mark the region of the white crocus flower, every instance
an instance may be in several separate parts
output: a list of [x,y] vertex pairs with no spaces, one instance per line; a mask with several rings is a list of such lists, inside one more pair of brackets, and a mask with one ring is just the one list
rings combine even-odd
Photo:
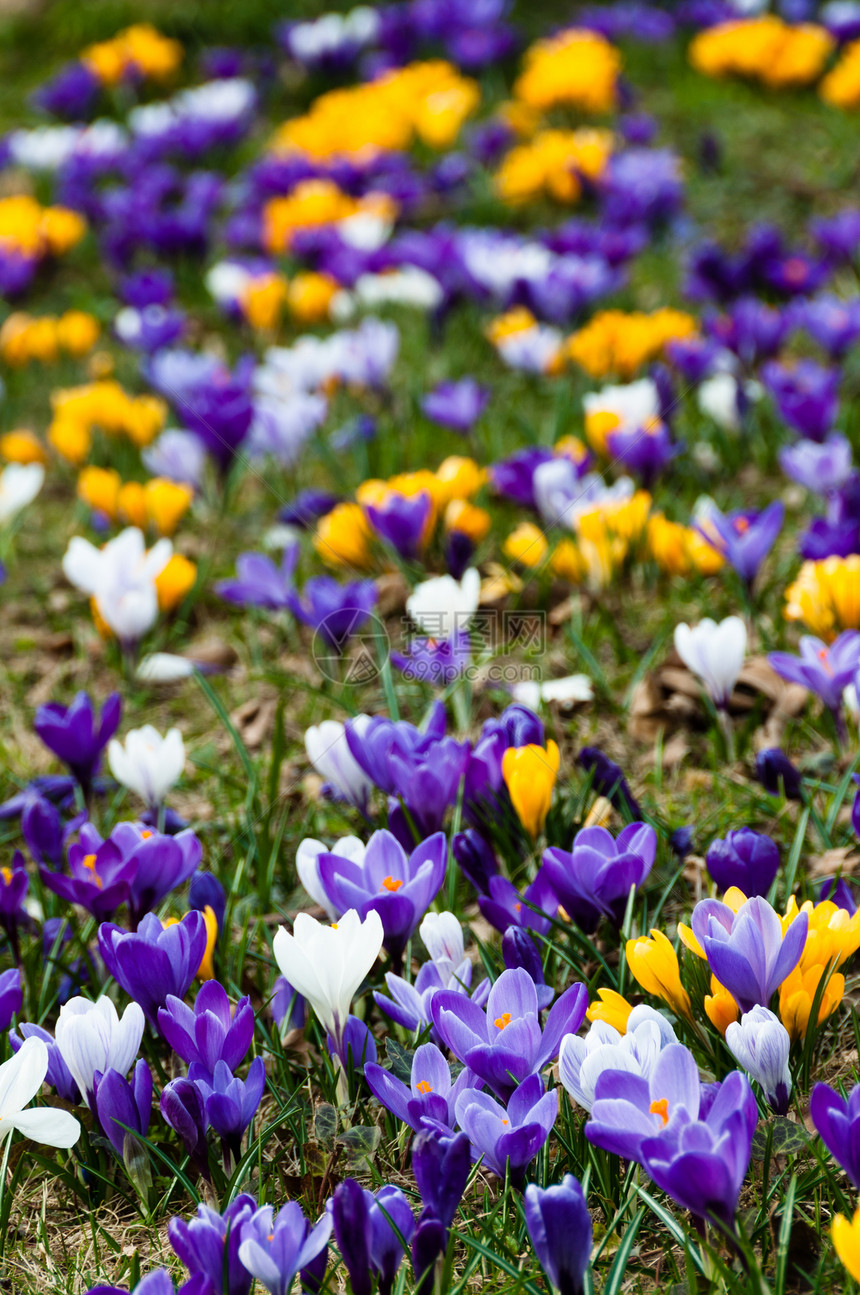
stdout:
[[196,666],[193,660],[176,654],[161,652],[146,655],[140,662],[135,672],[135,676],[139,681],[149,683],[171,683],[186,679],[194,673]]
[[71,538],[63,561],[63,571],[69,581],[81,591],[94,599],[99,614],[123,645],[135,643],[153,626],[158,614],[158,599],[155,581],[173,554],[171,540],[161,539],[147,552],[143,534],[138,528],[129,527],[99,549],[81,536]]
[[77,1142],[81,1133],[81,1124],[70,1112],[50,1107],[25,1109],[33,1098],[38,1094],[45,1079],[49,1063],[49,1053],[44,1041],[35,1036],[25,1039],[17,1053],[0,1066],[0,1140],[10,1137],[16,1130],[34,1141],[50,1146],[67,1149]]
[[55,1042],[66,1065],[89,1107],[93,1108],[94,1076],[96,1072],[106,1073],[111,1068],[126,1076],[138,1053],[146,1021],[141,1007],[135,1002],[129,1003],[120,1019],[113,1001],[104,995],[95,1002],[79,997],[72,998],[61,1008],[55,1031]]
[[111,771],[118,782],[137,794],[150,808],[156,808],[162,804],[167,794],[183,774],[185,762],[185,748],[179,728],[173,727],[163,737],[151,724],[127,733],[124,744],[114,737],[108,745],[108,760]]
[[558,702],[562,707],[593,700],[593,687],[591,679],[585,674],[576,674],[559,679],[541,682],[526,680],[514,684],[511,691],[514,701],[534,710],[538,709],[540,703]]
[[648,1079],[663,1048],[677,1041],[671,1025],[660,1013],[645,1005],[633,1009],[628,1019],[627,1030],[624,1035],[606,1022],[595,1021],[584,1038],[568,1034],[562,1041],[559,1054],[559,1077],[563,1086],[579,1105],[590,1112],[595,1099],[595,1090],[598,1078],[606,1070],[624,1071]]
[[427,912],[419,928],[420,936],[433,962],[438,966],[444,982],[463,961],[465,955],[463,930],[460,922],[453,913],[447,911],[440,913]]
[[282,925],[274,936],[273,951],[280,971],[295,991],[307,999],[323,1026],[340,1047],[354,994],[374,964],[381,950],[384,934],[381,918],[375,910],[370,911],[363,922],[355,909],[349,909],[334,926],[320,923],[306,913],[297,914],[291,935]]
[[331,853],[347,859],[359,865],[363,864],[366,848],[365,844],[357,837],[350,835],[337,840],[331,847],[326,846],[323,842],[313,838],[305,838],[299,845],[296,856],[296,866],[299,878],[308,895],[325,910],[333,923],[339,915],[338,910],[333,907],[320,879],[318,860],[319,855],[323,853]]
[[657,386],[651,378],[644,378],[627,384],[611,385],[583,396],[583,407],[586,417],[593,416],[598,413],[614,415],[618,420],[618,431],[637,431],[660,417],[660,399]]
[[31,503],[39,493],[44,482],[45,470],[40,463],[23,464],[11,463],[0,472],[0,526],[5,525],[20,511]]
[[[315,770],[336,793],[349,803],[361,810],[366,809],[368,798],[374,785],[356,761],[348,746],[345,727],[340,721],[328,720],[309,728],[305,734],[306,753]],[[370,716],[360,714],[350,721],[353,729],[360,737],[370,722]]]
[[747,632],[743,620],[737,616],[731,616],[717,623],[708,617],[692,627],[683,622],[676,627],[674,637],[676,651],[690,671],[701,680],[718,709],[725,710],[744,663],[747,641]]
[[450,575],[432,578],[417,585],[407,600],[406,609],[413,622],[426,634],[441,641],[452,639],[455,633],[466,630],[479,605],[481,580],[478,570],[470,567],[459,582]]
[[739,1020],[728,1025],[725,1037],[727,1046],[739,1064],[760,1086],[772,1108],[780,1114],[787,1112],[792,1083],[789,1067],[790,1036],[781,1022],[770,1010],[757,1004]]

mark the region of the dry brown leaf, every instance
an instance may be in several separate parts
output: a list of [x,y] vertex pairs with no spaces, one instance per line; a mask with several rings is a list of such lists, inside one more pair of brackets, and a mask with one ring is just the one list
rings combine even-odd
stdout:
[[841,873],[851,873],[855,872],[860,861],[860,856],[852,845],[832,848],[812,858],[808,870],[811,875],[819,877],[829,877]]
[[229,716],[238,731],[246,747],[250,750],[258,749],[271,733],[277,708],[277,702],[274,697],[250,698]]

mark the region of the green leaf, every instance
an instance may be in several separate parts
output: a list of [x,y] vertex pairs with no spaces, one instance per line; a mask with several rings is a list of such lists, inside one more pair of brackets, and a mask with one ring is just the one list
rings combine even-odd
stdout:
[[771,1156],[795,1154],[806,1149],[810,1144],[811,1138],[804,1127],[782,1116],[776,1116],[768,1121],[760,1121],[753,1136],[752,1147],[752,1157],[760,1161],[765,1159],[768,1131],[772,1129]]
[[394,1039],[390,1038],[385,1039],[386,1055],[389,1063],[389,1069],[394,1077],[408,1084],[411,1080],[412,1061],[415,1053],[407,1049]]

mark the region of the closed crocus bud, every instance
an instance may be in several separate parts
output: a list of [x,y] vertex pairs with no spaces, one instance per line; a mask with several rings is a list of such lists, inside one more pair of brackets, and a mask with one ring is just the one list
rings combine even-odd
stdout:
[[788,800],[802,800],[802,778],[800,773],[781,749],[774,747],[758,752],[755,763],[755,777],[770,794],[775,795],[783,794]]
[[22,1010],[22,1000],[21,974],[19,968],[12,968],[0,974],[0,1031],[5,1032],[11,1024],[14,1017]]
[[489,895],[489,881],[500,872],[494,852],[483,836],[472,828],[454,835],[452,846],[454,857],[467,879],[473,886],[479,895]]
[[353,1295],[371,1295],[372,1287],[368,1209],[364,1191],[354,1179],[346,1179],[336,1189],[331,1200],[331,1206],[335,1239],[350,1277]]
[[502,951],[506,968],[522,967],[528,972],[535,984],[538,997],[538,1005],[541,1010],[548,1006],[552,1001],[554,994],[552,987],[546,985],[540,953],[528,928],[511,924],[504,933],[502,943]]
[[601,795],[608,797],[618,810],[628,812],[633,819],[641,818],[640,806],[632,794],[622,769],[597,747],[586,747],[581,749],[576,760],[586,772],[591,774],[592,788]]
[[467,1183],[471,1165],[470,1143],[466,1134],[446,1135],[435,1129],[428,1129],[417,1134],[412,1144],[412,1168],[425,1211],[440,1221],[446,1230],[451,1226]]
[[226,905],[226,893],[223,886],[216,876],[210,872],[198,871],[192,877],[189,890],[189,908],[204,912],[207,907],[211,909],[215,917],[219,933],[223,928]]
[[412,1237],[412,1264],[416,1282],[414,1295],[432,1295],[435,1288],[437,1259],[444,1254],[447,1244],[447,1231],[443,1224],[426,1209],[420,1216]]
[[757,1005],[743,1015],[739,1022],[729,1023],[725,1034],[726,1044],[741,1067],[758,1083],[771,1107],[781,1116],[787,1112],[792,1083],[789,1068],[790,1037],[779,1019],[767,1008]]
[[745,827],[735,831],[729,831],[725,838],[718,838],[711,843],[706,856],[706,862],[709,873],[720,889],[724,891],[736,886],[748,897],[766,895],[779,869],[779,850],[774,841],[768,836]]
[[56,807],[42,795],[28,795],[21,813],[21,831],[31,857],[37,865],[48,863],[56,867],[62,859],[63,849],[63,832],[62,821]]
[[102,1076],[96,1077],[94,1094],[95,1102],[95,1112],[101,1127],[120,1159],[126,1159],[125,1152],[128,1138],[136,1133],[145,1136],[148,1130],[151,1114],[153,1087],[152,1075],[145,1061],[141,1058],[134,1068],[131,1083],[115,1069],[110,1069]]
[[502,759],[502,773],[514,808],[524,828],[532,838],[536,838],[542,829],[550,806],[560,764],[560,753],[556,743],[550,740],[545,748],[535,745],[507,748]]
[[208,1149],[206,1134],[209,1126],[204,1096],[200,1088],[188,1078],[179,1078],[166,1084],[162,1092],[160,1102],[161,1114],[165,1121],[181,1138],[183,1145],[197,1172],[207,1179],[209,1178]]
[[592,1244],[592,1224],[582,1186],[573,1175],[567,1174],[560,1184],[544,1189],[532,1183],[527,1187],[524,1196],[524,1211],[529,1235],[536,1254],[552,1287],[562,1295],[580,1295],[584,1288],[584,1276],[588,1267]]

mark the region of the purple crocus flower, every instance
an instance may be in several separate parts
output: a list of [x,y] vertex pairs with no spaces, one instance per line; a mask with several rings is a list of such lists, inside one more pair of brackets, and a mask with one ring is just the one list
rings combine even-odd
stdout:
[[844,436],[834,432],[821,442],[805,438],[790,446],[783,447],[779,452],[780,465],[787,476],[814,492],[826,495],[841,488],[849,479],[853,469],[851,444]]
[[393,830],[399,819],[403,832],[397,832],[401,839],[410,839],[413,826],[419,840],[426,839],[441,828],[448,808],[456,803],[462,779],[470,759],[470,745],[445,736],[445,707],[441,702],[435,705],[423,731],[404,721],[394,722],[378,715],[360,728],[352,720],[346,723],[347,745],[358,765],[381,790],[403,802],[408,818],[401,812],[389,813],[389,823]]
[[762,564],[775,543],[784,519],[784,507],[781,501],[775,501],[759,513],[739,511],[723,514],[715,507],[710,507],[705,515],[696,522],[696,528],[705,540],[724,557],[747,585],[751,587]]
[[303,530],[311,530],[319,519],[332,511],[341,500],[341,496],[325,491],[303,490],[293,500],[279,511],[278,520],[286,525],[297,527]]
[[570,853],[553,846],[544,852],[541,870],[559,903],[574,922],[586,933],[595,930],[602,915],[606,916],[620,929],[632,887],[638,889],[650,873],[656,854],[656,833],[651,826],[637,821],[624,828],[616,839],[608,830],[600,826],[583,828],[575,836]]
[[482,1082],[467,1066],[462,1069],[456,1080],[452,1082],[450,1068],[442,1053],[433,1042],[420,1045],[413,1055],[410,1084],[408,1085],[377,1064],[368,1063],[365,1068],[365,1078],[373,1094],[382,1105],[415,1131],[421,1130],[426,1119],[453,1131],[455,1123],[455,1105],[458,1095],[467,1088],[482,1087]]
[[331,1210],[335,1237],[350,1277],[353,1295],[371,1295],[374,1274],[378,1279],[378,1295],[389,1295],[405,1252],[403,1244],[411,1241],[415,1223],[412,1211],[404,1194],[395,1186],[383,1186],[375,1195],[361,1187],[354,1179],[347,1178],[336,1188],[331,1200]]
[[860,664],[860,632],[847,630],[838,636],[830,646],[813,636],[803,636],[800,641],[800,655],[778,652],[769,654],[769,663],[779,676],[791,682],[800,684],[819,696],[841,725],[842,698],[845,688],[852,682]]
[[392,490],[379,504],[366,504],[364,510],[369,524],[378,537],[393,549],[405,560],[416,559],[424,546],[427,536],[433,505],[429,492],[422,491],[408,497]]
[[470,1139],[475,1157],[482,1156],[486,1167],[504,1180],[508,1171],[513,1187],[521,1189],[524,1183],[526,1168],[548,1138],[558,1114],[558,1093],[555,1088],[544,1094],[541,1076],[532,1073],[511,1095],[505,1107],[487,1093],[469,1090],[460,1095],[456,1104],[457,1122]]
[[609,453],[630,472],[641,478],[646,488],[650,487],[674,457],[682,451],[683,445],[673,442],[667,425],[661,421],[648,427],[614,431],[610,432],[606,442]]
[[48,862],[55,867],[61,863],[63,852],[64,832],[62,820],[58,811],[51,801],[34,790],[25,793],[25,800],[21,810],[20,827],[30,856],[37,865]]
[[442,990],[434,996],[431,1006],[433,1021],[439,1035],[455,1056],[472,1070],[505,1101],[519,1084],[556,1058],[563,1037],[578,1030],[584,1018],[587,1005],[587,991],[583,984],[575,983],[562,993],[548,1015],[542,1032],[538,1014],[538,997],[534,982],[523,968],[505,969],[491,988],[485,1012],[464,995]]
[[468,1180],[471,1161],[469,1139],[465,1133],[449,1136],[434,1129],[425,1129],[418,1133],[412,1143],[412,1169],[424,1207],[422,1217],[429,1215],[438,1220],[446,1231],[451,1226]]
[[755,766],[755,776],[767,792],[773,795],[784,794],[787,800],[802,800],[802,777],[799,771],[779,747],[771,747],[759,752],[756,757]]
[[129,996],[140,1005],[152,1025],[157,1027],[157,1009],[164,1006],[169,996],[183,998],[198,972],[206,949],[207,935],[205,920],[201,913],[192,910],[180,921],[165,927],[153,913],[146,914],[134,933],[112,924],[102,923],[98,933],[99,950],[107,969]]
[[190,1066],[188,1077],[200,1090],[204,1100],[207,1120],[229,1150],[235,1163],[240,1158],[243,1134],[250,1124],[259,1106],[265,1085],[265,1067],[262,1057],[256,1057],[251,1063],[247,1076],[244,1081],[233,1075],[226,1062],[218,1060],[211,1074],[205,1065],[195,1062]]
[[205,912],[206,908],[210,908],[215,916],[219,932],[223,929],[226,909],[226,893],[222,884],[214,874],[206,871],[199,870],[192,875],[188,896],[189,908]]
[[33,96],[33,104],[43,111],[64,120],[75,122],[89,119],[102,87],[98,77],[83,62],[73,61],[64,65],[55,76],[41,86]]
[[640,1146],[641,1163],[656,1184],[685,1209],[700,1218],[716,1220],[726,1226],[732,1226],[743,1181],[749,1166],[753,1137],[757,1121],[757,1107],[748,1079],[738,1071],[733,1071],[723,1082],[707,1114],[697,1120],[680,1118],[670,1122],[662,1132],[644,1139]]
[[257,1208],[254,1198],[246,1193],[235,1198],[222,1214],[204,1204],[198,1206],[197,1215],[188,1221],[177,1217],[171,1219],[168,1226],[168,1235],[172,1248],[191,1274],[206,1274],[216,1295],[249,1295],[254,1276],[240,1262],[238,1253],[242,1238],[242,1225],[252,1217]]
[[534,487],[534,473],[538,466],[554,458],[554,454],[548,447],[532,446],[516,452],[508,458],[492,465],[489,470],[492,484],[497,493],[522,507],[537,508]]
[[833,428],[838,410],[838,389],[841,375],[837,369],[824,368],[811,360],[802,360],[790,366],[774,361],[763,366],[761,373],[764,382],[774,400],[779,416],[799,435],[817,442],[822,441]]
[[454,835],[452,842],[452,851],[455,859],[465,877],[480,895],[488,895],[490,879],[499,874],[499,867],[492,848],[483,836],[476,829],[470,828]]
[[810,1113],[816,1130],[830,1153],[847,1174],[855,1189],[860,1190],[860,1085],[855,1086],[848,1095],[847,1099],[825,1083],[818,1082],[813,1089],[810,1100]]
[[119,693],[112,693],[105,701],[97,718],[92,701],[87,693],[79,692],[68,707],[55,702],[46,703],[37,709],[34,724],[35,731],[45,745],[66,765],[77,780],[85,794],[89,792],[94,776],[98,771],[103,751],[119,726],[122,710],[122,700]]
[[236,561],[236,579],[217,582],[214,591],[226,601],[242,606],[250,605],[277,611],[291,607],[294,594],[294,583],[293,578],[300,551],[298,544],[285,546],[279,567],[268,555],[250,552],[241,554]]
[[830,217],[813,219],[810,223],[810,232],[825,255],[833,262],[851,264],[860,248],[860,209],[848,207]]
[[151,1116],[153,1085],[152,1075],[146,1062],[141,1058],[136,1063],[130,1084],[116,1069],[109,1069],[104,1075],[96,1074],[94,1081],[94,1094],[95,1112],[103,1131],[121,1160],[125,1161],[125,1144],[130,1132],[145,1136],[148,1130]]
[[[151,1272],[136,1285],[131,1295],[212,1295],[213,1288],[208,1276],[200,1272],[189,1278],[177,1289],[174,1284],[174,1280],[166,1270],[160,1269]],[[125,1289],[113,1286],[100,1285],[89,1289],[88,1295],[130,1295]]]
[[[192,829],[184,829],[171,836],[136,823],[126,821],[116,825],[108,839],[118,850],[128,869],[130,924],[134,926],[172,891],[184,883],[197,870],[202,854],[202,845]],[[97,859],[104,843],[92,824],[84,823],[79,832],[79,847],[85,852],[79,866],[84,867],[83,861],[89,854],[96,854]],[[70,869],[72,856],[70,847]]]
[[[472,976],[472,963],[467,957],[457,966],[429,961],[421,965],[413,984],[392,972],[386,973],[385,979],[390,998],[374,990],[374,998],[378,1006],[397,1024],[414,1033],[430,1028],[432,1037],[438,1038],[433,1026],[431,1007],[434,996],[442,989],[469,995]],[[471,1000],[479,1006],[485,1005],[489,993],[490,983],[486,977],[471,993]]]
[[[273,1295],[289,1295],[296,1274],[323,1258],[322,1269],[325,1270],[325,1258],[333,1224],[331,1215],[327,1210],[315,1227],[311,1227],[297,1201],[289,1201],[275,1214],[272,1205],[262,1206],[242,1224],[239,1257],[245,1268]],[[303,1275],[302,1286],[309,1289]]]
[[799,962],[805,945],[808,925],[807,915],[801,912],[790,925],[784,936],[779,916],[764,898],[755,896],[746,900],[736,914],[725,904],[713,899],[702,900],[693,910],[690,926],[704,951],[713,974],[735,999],[742,1012],[747,1012],[757,1004],[767,1007],[773,994]]
[[306,1013],[306,1001],[283,976],[278,976],[275,981],[271,1001],[272,1018],[283,1034],[295,1029],[302,1029],[305,1023]]
[[233,1012],[225,989],[215,980],[208,980],[200,987],[192,1010],[179,998],[169,994],[164,1008],[160,1008],[157,1016],[159,1032],[176,1054],[188,1064],[197,1063],[211,1074],[220,1060],[233,1071],[243,1062],[252,1041],[254,1025],[254,1012],[248,995],[239,999]]
[[253,420],[254,410],[251,386],[253,363],[243,362],[237,366],[235,373],[218,367],[204,378],[186,388],[182,393],[170,392],[185,428],[195,433],[223,471],[227,469],[248,433]]
[[591,785],[597,793],[608,798],[618,811],[629,813],[632,818],[641,818],[640,806],[634,797],[622,769],[597,747],[583,747],[577,757],[577,762],[591,777]]
[[363,860],[360,864],[335,854],[322,852],[317,859],[320,881],[335,910],[341,914],[351,908],[357,909],[362,921],[370,911],[378,911],[386,934],[384,942],[398,970],[406,944],[443,884],[447,865],[448,845],[444,833],[438,832],[423,842],[408,856],[395,837],[385,829],[374,833],[368,842]]
[[7,867],[0,869],[0,926],[9,941],[16,966],[20,964],[19,938],[18,937],[19,927],[26,924],[29,920],[23,902],[29,887],[29,876],[23,855],[19,849],[13,853],[11,868]]
[[408,656],[392,650],[390,654],[391,663],[408,679],[441,687],[448,685],[463,674],[471,662],[471,640],[468,631],[458,630],[450,639],[441,641],[429,638],[417,638],[410,640]]
[[40,876],[45,886],[70,904],[77,904],[86,909],[100,922],[110,919],[118,908],[128,902],[131,884],[137,872],[137,862],[134,857],[124,858],[117,844],[113,840],[101,841],[93,852],[87,848],[91,835],[96,836],[94,828],[85,833],[88,825],[84,825],[82,840],[71,844],[68,853],[68,875],[41,867]]
[[534,931],[543,936],[549,931],[552,919],[558,911],[558,900],[543,869],[539,869],[536,878],[520,894],[506,876],[497,875],[489,879],[487,896],[479,895],[478,902],[481,913],[496,929],[504,933],[512,923]]
[[171,1081],[164,1086],[160,1100],[161,1114],[168,1126],[178,1133],[196,1171],[207,1179],[210,1175],[208,1160],[208,1148],[206,1136],[209,1125],[204,1095],[200,1087],[188,1078],[181,1077]]
[[697,336],[686,338],[669,340],[665,347],[665,354],[684,379],[691,385],[697,385],[711,374],[722,347],[709,339]]
[[748,827],[737,830],[730,830],[724,838],[716,838],[708,848],[706,863],[709,873],[720,889],[724,891],[736,886],[748,897],[766,895],[775,879],[779,866],[779,851],[775,842],[768,835],[759,833]]
[[421,408],[426,417],[432,421],[464,435],[469,433],[484,411],[490,398],[490,393],[472,378],[467,377],[457,381],[448,381],[440,384],[422,399]]
[[761,362],[778,353],[790,328],[790,318],[785,312],[767,305],[754,297],[746,297],[738,300],[730,308],[727,314],[708,318],[705,322],[709,332],[716,340],[735,354],[743,366],[749,370],[755,369]]
[[552,1288],[562,1295],[580,1295],[584,1288],[584,1276],[589,1264],[593,1235],[591,1219],[581,1184],[572,1174],[566,1174],[561,1183],[544,1189],[532,1183],[525,1189],[523,1206],[529,1235],[536,1254]]
[[837,879],[832,878],[822,883],[819,894],[819,901],[829,900],[852,916],[859,910],[851,883],[844,876]]
[[0,974],[0,1031],[4,1032],[8,1030],[14,1018],[21,1010],[23,1001],[20,970],[16,967],[7,970]]
[[844,301],[833,295],[823,295],[796,305],[792,316],[795,326],[803,329],[820,345],[832,360],[839,361],[860,336],[860,299]]
[[545,983],[543,966],[540,953],[528,928],[520,925],[512,924],[503,932],[502,947],[503,958],[506,969],[521,967],[526,971],[534,982],[537,994],[539,1011],[549,1007],[555,996],[555,989]]
[[595,1086],[595,1097],[585,1131],[588,1141],[612,1153],[641,1163],[641,1143],[678,1120],[689,1123],[699,1118],[702,1102],[702,1088],[695,1060],[687,1048],[677,1043],[670,1043],[660,1051],[647,1079],[638,1073],[607,1069],[598,1074]]
[[376,589],[373,581],[359,581],[342,584],[332,577],[318,576],[307,581],[300,595],[293,593],[290,598],[290,609],[298,619],[312,628],[330,648],[339,653],[343,651],[349,639],[358,632],[371,616],[376,604]]

